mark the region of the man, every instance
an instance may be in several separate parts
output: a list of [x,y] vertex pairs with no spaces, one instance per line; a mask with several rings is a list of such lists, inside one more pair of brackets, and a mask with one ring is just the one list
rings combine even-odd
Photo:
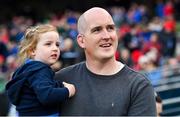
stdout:
[[88,10],[83,14],[80,17],[78,21],[78,29],[79,33],[77,37],[77,41],[80,47],[84,49],[86,57],[86,61],[66,68],[61,70],[57,73],[55,78],[64,81],[74,84],[77,92],[75,96],[61,105],[61,115],[88,116],[139,116],[143,115],[150,116],[148,115],[154,116],[156,115],[155,98],[153,89],[149,81],[142,75],[134,71],[125,65],[120,62],[116,61],[114,54],[117,48],[118,43],[118,39],[116,31],[115,25],[110,14],[106,10],[101,8],[96,7]]

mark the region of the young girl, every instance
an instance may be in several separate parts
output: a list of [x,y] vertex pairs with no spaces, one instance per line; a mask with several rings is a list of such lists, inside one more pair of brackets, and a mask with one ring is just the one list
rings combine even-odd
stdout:
[[53,70],[52,70],[50,66],[57,62],[58,58],[60,54],[60,50],[59,46],[60,44],[59,35],[55,27],[48,25],[40,25],[35,27],[29,28],[25,33],[24,39],[22,41],[20,47],[19,54],[20,59],[23,63],[14,73],[11,82],[10,80],[6,86],[7,92],[10,102],[15,105],[18,112],[20,116],[47,116],[58,115],[58,104],[63,101],[64,101],[75,94],[75,89],[74,85],[63,82],[63,83],[55,81],[53,78],[55,74]]

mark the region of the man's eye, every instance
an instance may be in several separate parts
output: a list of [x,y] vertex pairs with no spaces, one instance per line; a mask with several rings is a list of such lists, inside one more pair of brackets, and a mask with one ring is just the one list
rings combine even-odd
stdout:
[[97,32],[101,31],[101,28],[97,27],[98,28],[95,28],[91,31],[93,32]]
[[100,31],[99,27],[98,29],[95,29],[94,32],[99,31]]
[[106,30],[111,31],[115,30],[115,27],[114,26],[110,26],[106,28],[108,29]]

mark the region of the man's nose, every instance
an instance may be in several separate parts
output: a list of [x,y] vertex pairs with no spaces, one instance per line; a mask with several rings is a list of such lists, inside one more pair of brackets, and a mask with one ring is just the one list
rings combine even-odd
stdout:
[[103,30],[102,35],[103,39],[109,39],[110,37],[110,35],[108,31],[107,30]]

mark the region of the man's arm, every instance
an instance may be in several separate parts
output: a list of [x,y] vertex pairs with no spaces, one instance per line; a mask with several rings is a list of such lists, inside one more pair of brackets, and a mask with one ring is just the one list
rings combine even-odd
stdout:
[[131,104],[129,108],[128,115],[131,116],[156,116],[156,110],[155,101],[154,90],[152,86],[148,80],[146,79],[145,79],[135,84],[137,85],[133,86],[131,94]]

